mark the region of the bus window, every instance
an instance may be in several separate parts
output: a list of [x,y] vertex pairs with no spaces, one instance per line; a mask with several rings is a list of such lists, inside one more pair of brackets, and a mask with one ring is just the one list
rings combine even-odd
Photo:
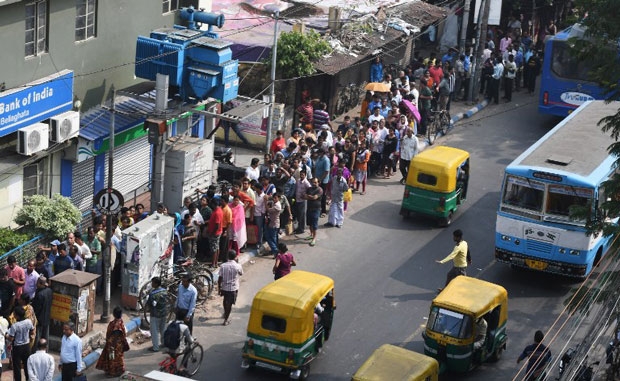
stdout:
[[512,176],[508,176],[506,182],[505,191],[503,201],[505,204],[517,206],[536,211],[542,211],[542,207],[544,195],[544,185],[540,183],[523,178],[519,178]]
[[551,69],[554,74],[561,78],[580,80],[588,80],[588,69],[585,65],[585,62],[576,58],[570,50],[570,46],[564,41],[553,41]]
[[571,208],[578,207],[584,207],[590,204],[593,193],[591,190],[564,186],[549,185],[549,189],[546,213],[556,215],[564,216],[568,217],[571,212]]

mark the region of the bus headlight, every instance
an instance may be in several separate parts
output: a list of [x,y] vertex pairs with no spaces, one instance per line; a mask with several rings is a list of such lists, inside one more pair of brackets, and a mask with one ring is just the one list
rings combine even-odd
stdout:
[[566,249],[562,248],[560,248],[559,251],[560,254],[564,254],[566,253]]
[[580,255],[580,251],[578,250],[573,249],[569,251],[569,254],[572,255],[578,255],[576,256]]
[[511,241],[511,238],[509,236],[503,235],[502,234],[501,239],[504,241]]

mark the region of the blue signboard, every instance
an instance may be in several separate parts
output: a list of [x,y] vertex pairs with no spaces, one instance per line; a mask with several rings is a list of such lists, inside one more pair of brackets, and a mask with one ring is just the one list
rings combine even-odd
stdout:
[[41,79],[35,82],[10,90],[0,93],[0,137],[8,135],[23,127],[39,122],[61,113],[72,109],[73,97],[73,86],[74,76],[73,71],[64,70],[56,74]]

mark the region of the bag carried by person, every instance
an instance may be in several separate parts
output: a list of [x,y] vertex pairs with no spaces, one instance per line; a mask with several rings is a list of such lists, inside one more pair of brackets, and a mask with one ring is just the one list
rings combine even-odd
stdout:
[[348,190],[344,192],[343,197],[343,201],[346,202],[351,202],[352,200],[352,190],[350,187]]
[[180,345],[180,323],[175,321],[174,321],[169,324],[164,332],[163,339],[164,344],[168,349],[172,350],[176,350]]

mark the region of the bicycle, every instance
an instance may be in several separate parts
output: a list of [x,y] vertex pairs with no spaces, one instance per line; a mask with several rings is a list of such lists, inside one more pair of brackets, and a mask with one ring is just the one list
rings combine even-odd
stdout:
[[[168,353],[168,355],[164,360],[159,363],[160,371],[176,375],[187,377],[193,377],[198,371],[202,363],[204,352],[202,347],[195,338],[194,341],[183,353],[179,354]],[[177,360],[180,355],[183,355],[182,359],[180,363]]]
[[433,145],[439,132],[443,135],[446,135],[447,131],[450,126],[451,122],[451,118],[449,112],[446,110],[431,110],[432,115],[431,120],[427,128],[427,138],[429,145]]

